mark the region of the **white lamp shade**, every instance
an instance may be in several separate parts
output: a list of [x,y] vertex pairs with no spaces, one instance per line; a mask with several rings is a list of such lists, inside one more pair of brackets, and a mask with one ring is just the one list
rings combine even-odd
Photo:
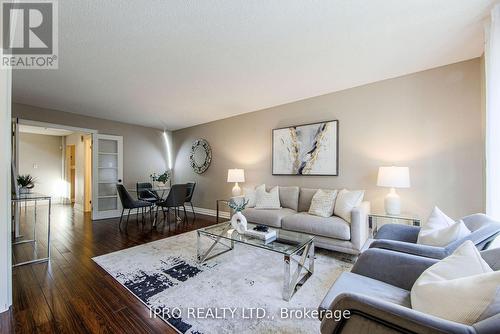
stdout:
[[392,166],[390,167],[379,167],[378,177],[377,181],[377,185],[382,187],[397,188],[410,188],[410,184],[409,167],[400,167]]
[[245,182],[244,171],[243,169],[229,169],[228,171],[227,182]]

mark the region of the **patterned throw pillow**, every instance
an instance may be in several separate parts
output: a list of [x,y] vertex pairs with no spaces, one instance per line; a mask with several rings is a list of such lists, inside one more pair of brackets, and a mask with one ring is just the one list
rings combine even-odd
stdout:
[[281,207],[279,197],[279,189],[277,185],[268,192],[265,190],[265,186],[259,186],[256,190],[256,204],[255,209],[280,209]]
[[329,217],[333,215],[335,200],[337,196],[338,190],[328,190],[318,189],[312,198],[311,205],[308,212],[310,214],[322,217]]

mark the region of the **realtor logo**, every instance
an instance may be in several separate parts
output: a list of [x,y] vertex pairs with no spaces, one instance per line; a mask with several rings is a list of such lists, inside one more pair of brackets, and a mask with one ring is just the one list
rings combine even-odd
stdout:
[[57,69],[58,65],[57,49],[57,13],[57,4],[54,0],[26,1],[9,1],[1,0],[1,7],[2,29],[1,40],[2,49],[1,68],[9,67],[19,69],[27,69],[31,68],[44,69]]

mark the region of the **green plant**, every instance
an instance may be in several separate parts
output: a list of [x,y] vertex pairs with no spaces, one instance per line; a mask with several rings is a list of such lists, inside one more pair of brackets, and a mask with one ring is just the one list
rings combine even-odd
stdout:
[[23,188],[32,189],[35,185],[36,179],[30,175],[28,174],[24,175],[19,175],[17,178],[17,182],[19,186]]
[[238,200],[237,200],[233,198],[229,201],[228,206],[236,212],[240,212],[244,210],[249,201],[245,201],[244,198],[238,198]]
[[171,170],[166,170],[163,174],[159,175],[157,179],[158,182],[166,183],[170,180],[171,176]]

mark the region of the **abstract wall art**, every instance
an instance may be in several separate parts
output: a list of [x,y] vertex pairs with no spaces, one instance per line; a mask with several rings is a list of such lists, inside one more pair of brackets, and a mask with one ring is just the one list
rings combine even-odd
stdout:
[[313,175],[334,176],[338,176],[338,120],[322,122],[276,129],[273,130],[273,175]]

